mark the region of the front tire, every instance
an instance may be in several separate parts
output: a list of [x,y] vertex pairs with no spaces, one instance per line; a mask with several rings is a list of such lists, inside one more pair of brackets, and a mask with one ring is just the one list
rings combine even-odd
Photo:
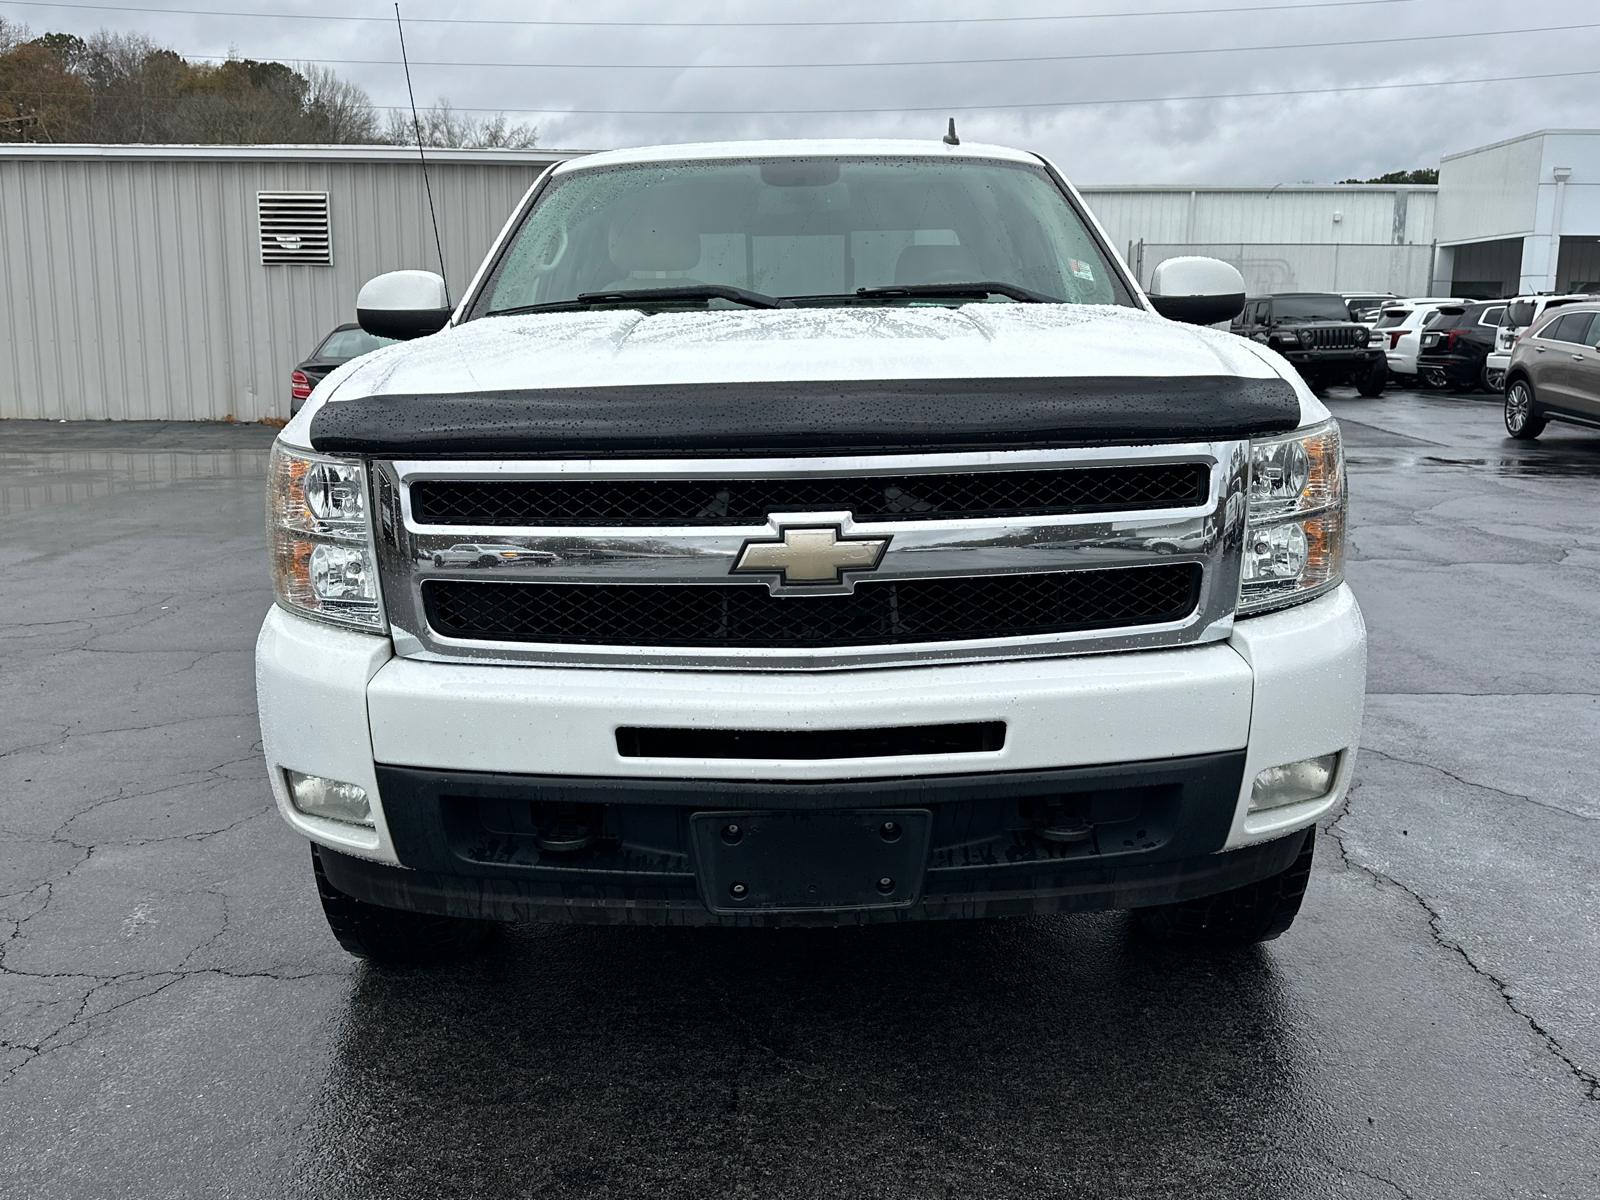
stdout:
[[1505,392],[1504,421],[1508,433],[1512,438],[1520,440],[1531,440],[1536,438],[1546,429],[1547,419],[1536,411],[1532,386],[1525,378],[1519,378],[1511,382]]
[[429,966],[461,960],[480,950],[497,927],[497,923],[386,908],[351,897],[335,888],[327,878],[316,845],[311,846],[316,886],[329,927],[341,946],[353,956],[381,965]]
[[1366,398],[1378,398],[1383,392],[1387,383],[1388,369],[1386,362],[1372,366],[1357,382],[1356,386],[1360,395]]
[[1300,908],[1310,875],[1315,839],[1315,829],[1307,830],[1302,848],[1294,862],[1284,871],[1242,887],[1193,900],[1135,910],[1135,915],[1147,935],[1177,947],[1198,950],[1208,950],[1240,947],[1277,938],[1290,927]]

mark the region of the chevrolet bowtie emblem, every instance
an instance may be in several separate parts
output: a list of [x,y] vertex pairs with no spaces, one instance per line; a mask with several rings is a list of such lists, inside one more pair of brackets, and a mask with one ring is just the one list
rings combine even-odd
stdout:
[[745,543],[732,569],[736,573],[780,573],[784,585],[838,585],[843,571],[867,571],[877,567],[889,542],[889,538],[841,538],[839,526],[784,528],[782,541],[750,541]]

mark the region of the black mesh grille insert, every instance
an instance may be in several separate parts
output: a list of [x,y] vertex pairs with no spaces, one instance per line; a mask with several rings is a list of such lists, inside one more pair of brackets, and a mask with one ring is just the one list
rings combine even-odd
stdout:
[[616,732],[617,750],[622,757],[784,759],[811,760],[999,751],[1005,744],[1006,725],[1001,721],[843,730],[738,730],[695,728],[619,727]]
[[1198,564],[1182,563],[1143,567],[947,579],[863,582],[848,596],[774,597],[762,585],[585,585],[429,580],[422,585],[429,624],[442,635],[464,639],[641,646],[736,647],[816,647],[995,638],[1158,623],[1187,617],[1198,601],[1202,569]]
[[1131,511],[1202,504],[1208,496],[1208,467],[1200,462],[1150,465],[896,476],[739,480],[535,480],[501,481],[449,480],[418,481],[410,489],[413,512],[419,522],[438,525],[521,526],[636,524],[710,525],[763,523],[772,511],[851,511],[858,520],[1040,515],[1100,511]]

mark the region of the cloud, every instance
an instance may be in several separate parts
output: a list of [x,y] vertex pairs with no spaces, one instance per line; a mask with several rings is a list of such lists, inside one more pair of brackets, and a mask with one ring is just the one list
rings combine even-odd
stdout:
[[[1017,3],[895,0],[869,7],[843,0],[683,0],[670,8],[644,0],[593,0],[582,9],[554,0],[484,0],[469,11],[474,18],[571,20],[576,12],[618,25],[582,27],[410,23],[406,35],[420,104],[446,95],[458,108],[498,111],[538,124],[542,145],[587,148],[726,138],[809,136],[937,137],[953,114],[965,139],[1025,146],[1048,155],[1079,183],[1259,183],[1321,181],[1435,164],[1441,155],[1539,128],[1588,126],[1594,78],[1240,99],[1002,110],[967,106],[1331,88],[1580,69],[1598,58],[1600,29],[1404,42],[1391,39],[1600,19],[1586,6],[1509,10],[1496,0],[1413,0],[1275,11],[948,25],[651,28],[636,21],[844,21],[901,16],[1016,16]],[[188,55],[237,52],[250,58],[398,60],[393,24],[306,19],[326,7],[296,0],[271,19],[31,9],[33,28],[86,33],[98,25],[143,32]],[[644,70],[628,64],[882,63],[912,59],[979,59],[1041,55],[1125,55],[1054,62],[913,66]],[[1233,6],[1242,0],[1028,0],[1032,12],[1059,14]],[[398,64],[334,65],[386,106],[405,103],[404,80]],[[933,110],[801,115],[761,114],[758,109],[880,108]],[[1235,53],[1227,47],[1311,42],[1310,48]],[[430,63],[600,64],[604,66],[435,66]],[[586,115],[573,110],[645,110],[653,115]]]

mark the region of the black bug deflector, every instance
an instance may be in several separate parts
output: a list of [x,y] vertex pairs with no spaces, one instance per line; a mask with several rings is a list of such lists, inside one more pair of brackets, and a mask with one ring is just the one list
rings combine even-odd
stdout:
[[1289,431],[1300,423],[1300,400],[1285,380],[1213,376],[1154,377],[923,379],[681,384],[533,390],[477,394],[377,396],[326,403],[311,420],[310,441],[316,451],[403,458],[605,454],[827,454],[1190,442],[1261,436]]

